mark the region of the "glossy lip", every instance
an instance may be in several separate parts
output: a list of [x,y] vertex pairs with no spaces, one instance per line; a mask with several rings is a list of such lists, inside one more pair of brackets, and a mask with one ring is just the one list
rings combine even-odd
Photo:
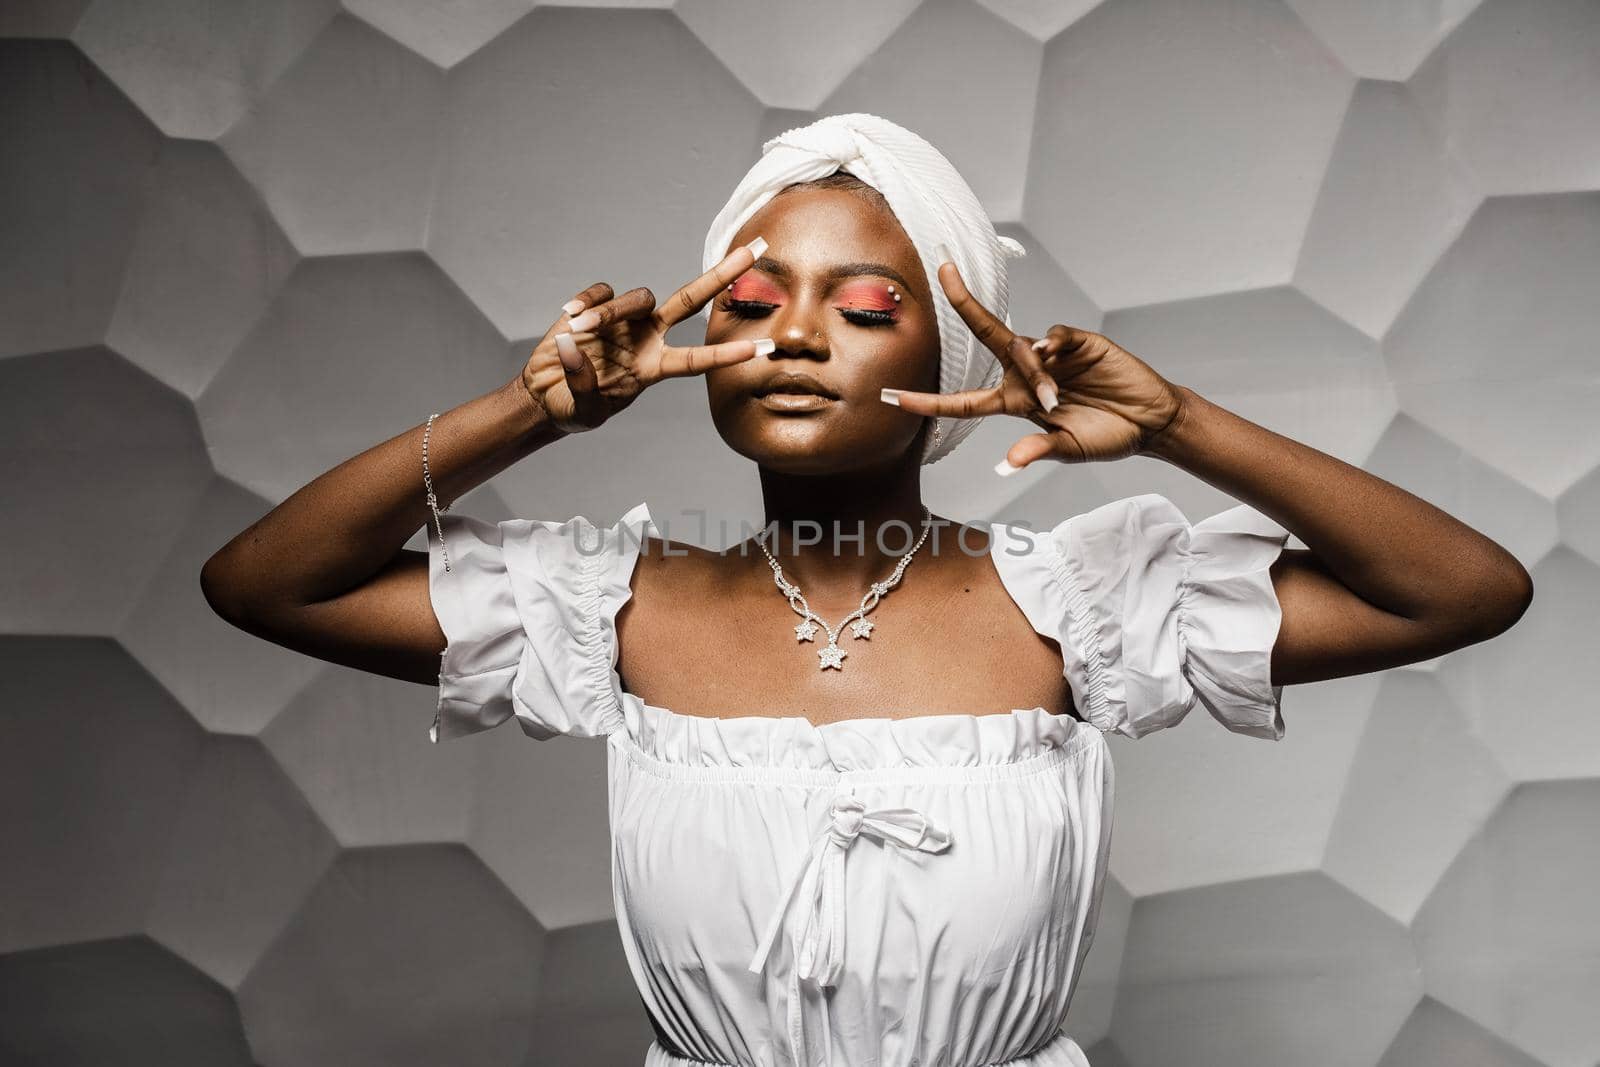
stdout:
[[757,402],[772,411],[795,412],[819,410],[836,402],[833,398],[813,393],[778,393],[774,392],[756,396]]
[[838,399],[837,394],[825,386],[815,377],[801,372],[784,371],[771,376],[752,391],[755,396],[761,398],[780,392],[786,395],[814,395],[833,400]]

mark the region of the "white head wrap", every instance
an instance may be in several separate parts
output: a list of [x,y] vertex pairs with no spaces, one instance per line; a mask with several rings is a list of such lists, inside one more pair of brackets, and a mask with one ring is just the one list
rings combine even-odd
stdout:
[[[747,173],[711,224],[704,247],[703,270],[709,270],[727,255],[733,235],[762,206],[784,187],[844,170],[880,192],[919,253],[936,309],[941,347],[939,392],[946,393],[994,386],[1004,371],[994,354],[981,344],[949,301],[937,276],[937,245],[945,243],[971,295],[1010,326],[1007,258],[1026,254],[1020,242],[998,234],[977,197],[949,160],[924,138],[884,118],[864,113],[830,115],[766,141],[761,159]],[[932,463],[946,455],[977,426],[978,419],[937,418],[941,435],[937,449],[925,446],[922,463]],[[710,304],[700,312],[709,320]]]

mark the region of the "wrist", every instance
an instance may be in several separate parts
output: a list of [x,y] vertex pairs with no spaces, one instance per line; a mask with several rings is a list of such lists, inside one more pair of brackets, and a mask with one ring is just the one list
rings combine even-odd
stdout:
[[1187,386],[1176,386],[1179,399],[1178,407],[1165,427],[1155,433],[1145,444],[1142,454],[1174,463],[1180,462],[1182,456],[1192,443],[1194,437],[1197,410],[1205,403],[1204,399]]
[[518,442],[529,447],[537,447],[560,435],[559,429],[555,426],[543,404],[529,392],[520,375],[503,386],[501,391],[509,409],[512,428]]

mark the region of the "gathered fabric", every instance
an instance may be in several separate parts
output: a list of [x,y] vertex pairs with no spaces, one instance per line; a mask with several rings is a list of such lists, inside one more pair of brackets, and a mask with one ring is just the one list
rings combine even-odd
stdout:
[[[1027,254],[1020,242],[997,233],[979,199],[951,162],[924,138],[882,117],[865,113],[834,114],[783,133],[763,144],[763,154],[742,179],[708,228],[702,270],[709,270],[728,254],[732,238],[750,217],[785,187],[845,170],[880,192],[918,252],[936,309],[940,340],[939,392],[946,393],[996,386],[1004,372],[998,358],[981,343],[945,295],[937,276],[939,244],[946,246],[972,296],[1010,327],[1007,259]],[[939,436],[928,433],[921,462],[927,465],[949,454],[981,420],[938,416]],[[710,304],[700,313],[710,319]]]

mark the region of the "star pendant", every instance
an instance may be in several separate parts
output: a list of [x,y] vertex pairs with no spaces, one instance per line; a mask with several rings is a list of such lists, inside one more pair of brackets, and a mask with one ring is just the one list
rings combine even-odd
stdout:
[[819,651],[820,669],[832,668],[842,670],[842,660],[847,654],[836,645],[830,644]]
[[869,638],[871,632],[875,625],[874,622],[864,619],[859,619],[852,623],[852,630],[855,637],[859,639]]
[[798,641],[809,641],[818,633],[818,628],[812,620],[808,619],[794,627]]

